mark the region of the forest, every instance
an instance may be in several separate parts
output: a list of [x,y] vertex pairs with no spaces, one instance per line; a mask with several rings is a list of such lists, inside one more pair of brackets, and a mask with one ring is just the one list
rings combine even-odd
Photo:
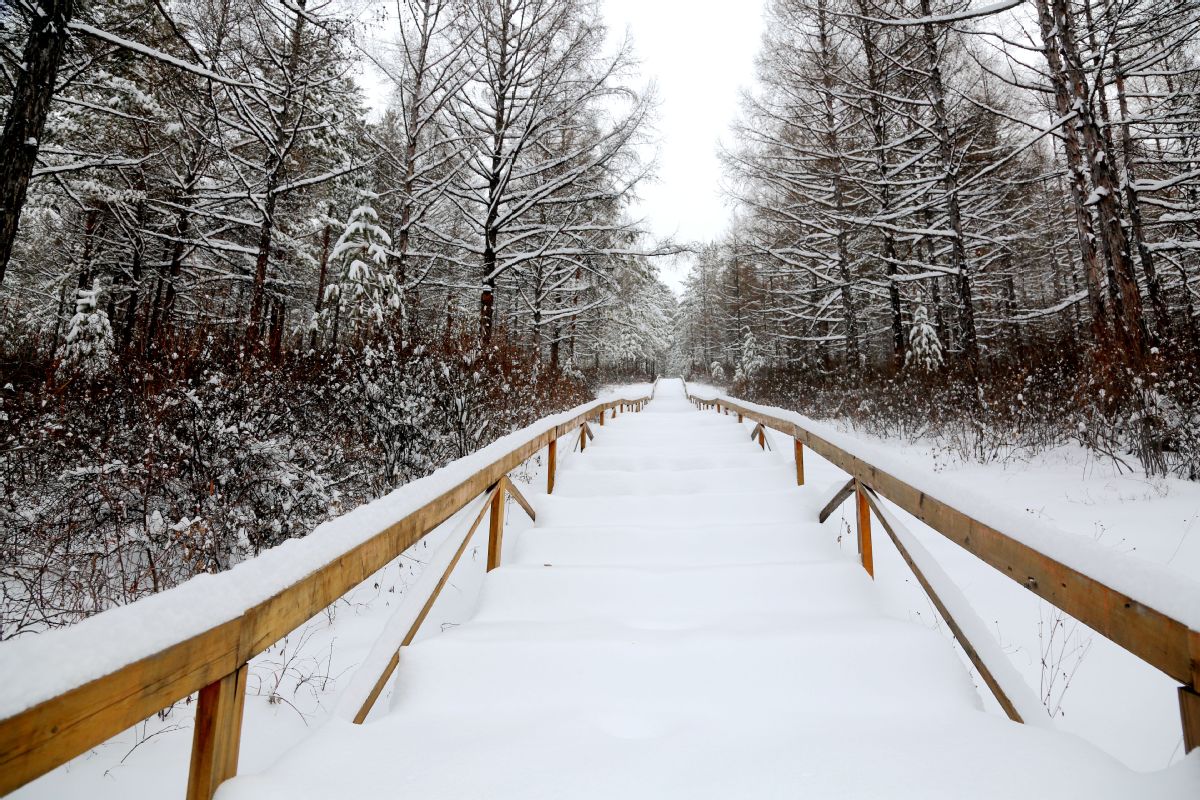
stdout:
[[[0,639],[61,624],[238,562],[556,410],[582,403],[598,380],[648,374],[667,347],[676,303],[650,261],[672,247],[651,242],[626,207],[651,166],[641,156],[653,99],[638,83],[628,44],[609,49],[595,4],[578,0],[405,0],[360,20],[332,3],[268,0],[107,1],[19,0],[0,7],[3,133],[0,184],[5,210],[0,249]],[[368,58],[387,79],[387,107],[371,117],[355,73]],[[396,41],[382,52],[360,45],[367,26],[393,24]]]
[[1196,3],[1149,0],[1014,0],[985,4],[928,0],[777,0],[769,4],[756,84],[744,95],[740,119],[722,155],[735,217],[727,233],[697,253],[681,307],[681,356],[691,374],[736,383],[739,393],[820,417],[851,418],[869,430],[892,435],[939,438],[965,454],[988,460],[1002,450],[1077,442],[1127,467],[1195,479],[1200,463],[1196,301],[1200,246]]
[[[0,196],[0,639],[60,625],[234,564],[552,412],[579,404],[605,383],[679,374],[752,398],[904,439],[930,438],[978,460],[1073,441],[1129,470],[1200,478],[1200,328],[1194,304],[1200,278],[1199,2],[1144,0],[769,0],[754,80],[721,150],[731,222],[709,242],[677,242],[654,236],[635,208],[639,190],[655,178],[655,89],[630,40],[608,30],[595,0],[413,0],[354,6],[321,0],[13,0],[0,7]],[[372,109],[359,78],[365,65],[384,78],[386,102]],[[659,272],[670,258],[691,265],[678,297]],[[395,29],[387,48],[366,45],[381,28]]]

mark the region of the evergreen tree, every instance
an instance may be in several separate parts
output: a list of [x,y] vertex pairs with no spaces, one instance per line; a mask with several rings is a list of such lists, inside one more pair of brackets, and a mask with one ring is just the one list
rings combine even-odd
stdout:
[[376,196],[364,191],[362,202],[352,211],[341,235],[334,246],[330,258],[341,267],[341,279],[327,288],[326,299],[332,303],[333,314],[346,315],[346,321],[357,325],[368,320],[381,325],[388,310],[398,310],[400,303],[400,291],[393,276],[387,271],[388,255],[391,239],[387,232],[380,226],[378,214],[372,204]]
[[60,352],[60,362],[57,375],[62,379],[81,377],[85,379],[94,379],[105,373],[111,365],[113,353],[113,334],[108,315],[98,307],[99,284],[97,280],[90,289],[80,288],[77,292],[75,313],[70,322],[65,340]]
[[914,311],[912,325],[909,332],[908,348],[905,358],[905,367],[919,372],[930,373],[940,370],[944,363],[941,343],[938,338],[936,329],[930,321],[926,306],[920,305]]

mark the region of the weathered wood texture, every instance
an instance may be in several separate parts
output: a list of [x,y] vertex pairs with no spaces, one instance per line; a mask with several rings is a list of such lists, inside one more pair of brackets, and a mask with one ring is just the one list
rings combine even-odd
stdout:
[[506,495],[503,489],[507,478],[501,478],[500,482],[501,490],[494,495],[490,504],[488,545],[486,570],[490,572],[499,566],[501,558],[501,554],[506,504]]
[[231,620],[226,621],[139,660],[0,721],[0,795],[12,791],[175,702],[232,675],[253,658],[376,572],[552,441],[581,427],[589,437],[586,421],[621,400],[602,402],[531,439],[407,516]]
[[856,481],[852,478],[844,485],[838,491],[822,509],[818,516],[819,522],[824,523],[842,503],[854,493]]
[[1200,693],[1188,686],[1182,686],[1178,689],[1183,730],[1185,752],[1189,753],[1200,746]]
[[188,785],[186,794],[187,800],[210,800],[220,783],[236,774],[240,750],[240,741],[248,666],[243,665],[232,673],[201,689],[199,693],[195,719]]

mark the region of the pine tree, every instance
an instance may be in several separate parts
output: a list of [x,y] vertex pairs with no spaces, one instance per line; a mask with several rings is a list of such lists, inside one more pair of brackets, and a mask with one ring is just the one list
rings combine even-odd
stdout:
[[379,217],[372,204],[377,196],[364,191],[362,201],[351,213],[345,227],[331,253],[333,263],[341,265],[341,279],[328,287],[325,300],[332,301],[333,314],[346,313],[349,320],[359,322],[369,319],[381,325],[387,309],[396,310],[400,306],[400,291],[393,277],[386,269],[391,238],[379,223]]
[[931,322],[927,311],[924,305],[920,305],[914,310],[912,327],[910,328],[908,349],[905,358],[905,366],[918,372],[931,373],[939,370],[944,364],[941,344],[937,336],[936,328]]
[[766,366],[765,361],[760,352],[754,333],[747,326],[742,343],[740,358],[735,374],[735,383],[743,383],[752,381],[759,372]]
[[113,354],[113,334],[108,315],[98,307],[99,284],[97,280],[90,289],[80,288],[77,292],[75,313],[70,322],[65,340],[60,352],[60,362],[57,373],[59,377],[64,379],[78,376],[87,379],[94,379],[107,371],[111,363]]

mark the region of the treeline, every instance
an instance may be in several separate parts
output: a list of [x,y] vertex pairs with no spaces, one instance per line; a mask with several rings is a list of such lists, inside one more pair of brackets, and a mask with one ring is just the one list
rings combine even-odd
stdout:
[[1194,297],[1200,272],[1200,172],[1197,168],[1197,35],[1200,5],[1192,2],[1053,0],[983,4],[955,0],[775,0],[770,4],[754,90],[746,95],[735,146],[725,153],[729,186],[740,217],[697,261],[683,306],[684,356],[692,371],[738,378],[817,413],[843,412],[921,433],[968,419],[1016,445],[1078,438],[1115,456],[1135,452],[1149,470],[1196,473],[1197,385],[1194,369],[1200,344]]
[[[142,0],[82,4],[67,0],[20,0],[4,7],[4,150],[9,166],[31,153],[28,196],[10,168],[1,177],[7,223],[21,210],[19,234],[0,245],[5,325],[33,314],[42,325],[42,352],[58,352],[76,302],[94,289],[119,351],[171,350],[198,325],[223,329],[249,353],[279,359],[283,351],[325,350],[353,342],[395,322],[405,331],[466,327],[487,340],[497,324],[543,352],[552,365],[633,359],[648,353],[606,352],[607,332],[637,314],[644,328],[671,309],[646,262],[655,251],[625,212],[630,194],[647,173],[637,151],[645,137],[650,98],[634,84],[628,47],[607,48],[595,4],[581,0],[404,0],[380,17],[358,21],[337,16],[337,4],[272,0],[189,0],[168,5]],[[387,75],[393,97],[381,119],[370,124],[353,74],[369,55]],[[397,30],[398,41],[384,53],[366,53],[356,44],[365,26]],[[56,80],[41,88],[31,67],[56,53]]]
[[[648,376],[662,365],[677,309],[649,260],[673,247],[651,243],[626,206],[649,167],[640,159],[652,98],[636,85],[628,46],[607,44],[595,3],[582,0],[405,0],[360,19],[344,16],[345,5],[314,0],[105,0],[15,0],[0,7],[0,94],[3,218],[0,247],[0,638],[59,624],[236,562],[549,413],[582,402],[599,380]],[[391,98],[372,116],[353,76],[369,58],[386,77]],[[365,47],[366,29],[396,32],[390,48]]]

